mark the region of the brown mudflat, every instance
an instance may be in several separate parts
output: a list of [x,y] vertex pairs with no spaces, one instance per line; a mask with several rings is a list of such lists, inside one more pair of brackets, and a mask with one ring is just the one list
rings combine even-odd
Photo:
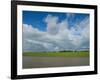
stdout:
[[23,56],[23,68],[40,68],[53,67],[61,67],[74,66],[85,66],[89,65],[89,57],[37,57]]

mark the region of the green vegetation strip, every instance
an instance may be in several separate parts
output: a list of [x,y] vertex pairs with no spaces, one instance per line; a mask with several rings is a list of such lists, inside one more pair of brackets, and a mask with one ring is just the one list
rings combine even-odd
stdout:
[[25,52],[24,51],[23,56],[30,56],[33,57],[31,56],[42,57],[89,57],[89,51],[68,51],[64,52]]

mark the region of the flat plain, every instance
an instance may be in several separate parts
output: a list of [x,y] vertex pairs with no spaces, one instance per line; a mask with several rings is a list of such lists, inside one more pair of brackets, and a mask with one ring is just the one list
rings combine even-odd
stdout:
[[39,68],[54,67],[60,67],[75,66],[85,66],[89,65],[89,51],[58,51],[54,52],[24,52],[23,55],[23,68],[28,68],[26,69],[31,68]]

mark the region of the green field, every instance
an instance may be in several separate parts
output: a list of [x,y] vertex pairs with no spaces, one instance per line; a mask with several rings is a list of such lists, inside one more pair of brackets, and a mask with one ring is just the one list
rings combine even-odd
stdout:
[[34,56],[38,57],[36,56],[41,57],[89,57],[89,51],[60,51],[58,52],[25,52],[24,51],[23,56],[32,56],[30,57]]

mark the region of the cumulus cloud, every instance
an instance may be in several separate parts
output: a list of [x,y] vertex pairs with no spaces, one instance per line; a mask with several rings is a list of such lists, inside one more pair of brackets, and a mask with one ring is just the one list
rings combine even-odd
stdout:
[[[76,26],[74,27],[69,28],[68,25],[69,27],[67,19],[63,20],[60,22],[58,22],[59,18],[60,17],[54,16],[53,16],[49,14],[50,15],[47,15],[44,21],[46,24],[47,25],[45,33],[44,31],[40,31],[38,28],[34,28],[34,26],[26,24],[23,24],[23,49],[24,53],[26,51],[53,51],[68,50],[75,50],[88,49],[89,47],[89,17],[87,17],[79,23],[74,25]],[[69,17],[74,15],[67,15]]]
[[46,19],[44,21],[46,22],[47,26],[47,32],[51,34],[55,34],[54,35],[58,33],[58,25],[57,27],[58,21],[58,17],[50,15],[47,15]]
[[66,15],[67,19],[71,19],[75,17],[75,14],[73,13],[67,13]]

